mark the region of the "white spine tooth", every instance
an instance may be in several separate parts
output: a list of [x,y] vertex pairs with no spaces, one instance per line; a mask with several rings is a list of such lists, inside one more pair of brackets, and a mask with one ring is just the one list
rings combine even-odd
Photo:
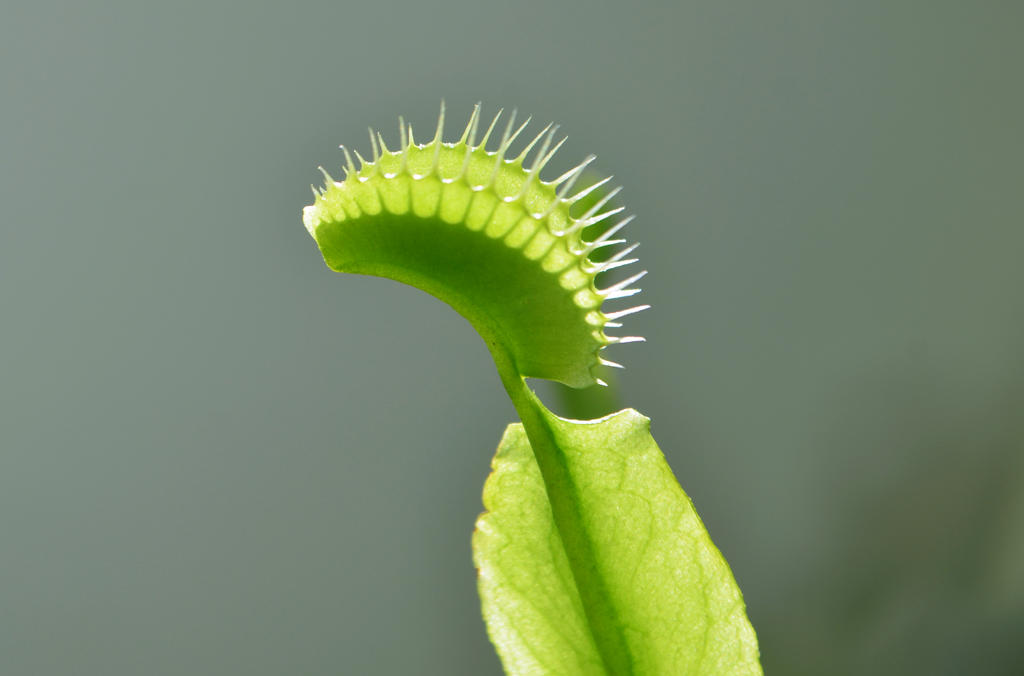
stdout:
[[513,132],[517,111],[513,109],[502,137],[501,143],[495,154],[495,160],[491,175],[488,181],[488,185],[493,184],[502,162],[503,162],[509,148],[516,138],[529,123],[531,118],[529,118],[517,129]]
[[535,157],[526,180],[520,190],[519,197],[525,196],[530,186],[538,177],[540,172],[566,140],[564,137],[549,153],[550,146],[558,127],[554,126],[547,135],[541,147]]
[[553,124],[549,124],[536,135],[533,140],[529,142],[516,158],[514,158],[513,162],[520,163],[524,161],[526,156],[541,139],[543,137],[551,130]]
[[[603,265],[608,266],[619,262],[639,247],[639,243],[634,243],[628,247],[614,254],[610,258],[603,262]],[[629,262],[634,262],[638,259],[633,259]]]
[[602,295],[606,295],[611,292],[619,291],[629,286],[644,277],[647,273],[647,270],[640,272],[613,285],[603,290],[598,291]]
[[472,146],[473,141],[472,137],[475,133],[476,126],[478,122],[481,107],[481,103],[476,103],[468,123],[458,143],[467,143]]
[[[606,194],[580,217],[579,221],[587,221],[593,218],[596,213],[621,192],[622,188],[623,187],[619,186],[610,191]],[[589,225],[598,222],[598,218],[587,224]],[[616,213],[622,210],[620,207],[617,212],[607,212],[610,213]]]
[[443,140],[444,123],[445,119],[445,104],[442,99],[440,107],[440,111],[435,136],[433,140],[434,148],[431,170],[431,174],[437,174],[439,166],[439,158],[441,147]]
[[625,207],[617,207],[592,217],[579,219],[579,223],[585,228],[599,223],[607,219],[624,211]]
[[587,166],[596,159],[596,155],[590,155],[579,164],[553,181],[552,184],[559,187],[556,193],[557,200],[563,202],[567,201],[565,197],[582,175]]
[[[609,239],[631,222],[636,217],[632,215],[621,220],[615,225],[608,229],[592,242],[590,244],[599,244]],[[620,211],[621,207],[619,210],[613,210],[613,212],[608,212],[610,216],[615,211]]]
[[496,161],[499,162],[503,160],[506,153],[514,138],[511,136],[517,114],[517,110],[513,109],[511,113],[505,129],[503,133],[499,147],[496,153]]
[[360,172],[368,167],[376,167],[376,165],[368,161],[364,158],[361,155],[357,150],[353,150],[356,157],[360,163]]
[[500,153],[503,159],[508,150],[522,132],[532,121],[532,116],[526,119],[511,135],[508,139]]
[[572,204],[582,199],[594,191],[600,188],[612,180],[613,176],[609,176],[583,189],[571,197],[565,200],[571,204]]
[[623,317],[638,313],[645,310],[649,309],[650,305],[637,305],[630,308],[609,313],[604,313],[604,316],[609,320],[615,321]]
[[[551,150],[541,154],[543,158],[530,170],[538,174],[545,167],[566,141],[568,137],[566,136],[561,139]],[[553,138],[557,126],[551,131],[551,135]]]
[[400,169],[400,173],[405,174],[407,167],[408,145],[408,136],[405,123],[403,117],[399,115],[400,146],[399,151],[401,155]]
[[579,255],[588,255],[598,249],[623,244],[627,241],[624,239],[617,239],[615,240],[610,240],[599,242],[594,242],[589,244],[582,249],[576,252]]
[[593,267],[593,272],[597,274],[630,265],[637,262],[639,259],[634,258],[632,259],[628,259],[611,262],[606,261],[597,263]]
[[345,169],[348,174],[354,174],[356,170],[352,157],[348,149],[343,145],[339,147],[343,152],[345,156],[346,162]]
[[492,120],[481,141],[480,140],[480,145],[486,152],[486,146],[489,139],[497,123],[503,112],[503,109],[499,109],[499,110]]
[[641,271],[641,272],[597,292],[606,299],[621,298],[630,296],[639,292],[640,288],[632,289],[625,288],[647,275],[647,271]]
[[375,164],[378,162],[380,155],[379,149],[377,143],[377,139],[374,132],[372,128],[368,128],[371,142],[372,154],[372,160]]
[[[625,239],[611,240],[609,239],[631,222],[636,217],[631,215],[605,231],[598,237],[590,242],[584,242],[585,246],[584,251],[589,254],[593,250],[613,244],[625,243]],[[622,210],[623,208],[609,211],[605,214],[590,220],[577,222],[570,230],[574,231],[596,223]],[[595,271],[602,271],[629,264],[629,262],[621,262],[617,259],[609,262],[609,267],[603,268],[601,262],[593,264]]]
[[611,300],[629,297],[639,293],[642,289],[636,288],[634,289],[628,289],[605,293],[603,294],[606,300]]
[[462,179],[466,175],[472,154],[476,148],[475,141],[479,117],[480,105],[478,102],[474,108],[473,114],[460,142],[465,142],[466,146],[463,163],[458,177]]
[[515,130],[512,134],[508,140],[508,145],[511,146],[526,127],[530,124],[532,120],[532,116],[530,116],[521,124]]
[[[480,117],[479,112],[475,111],[475,119],[472,120],[470,132],[467,144],[475,149],[477,146],[476,140],[479,126]],[[477,109],[479,109],[479,104],[478,102]]]
[[[609,367],[621,369],[624,368],[622,364],[606,359],[600,356],[598,359],[599,364]],[[613,341],[614,339],[609,338]]]
[[[555,198],[541,215],[542,219],[547,217],[556,209],[558,205],[565,202],[565,196],[571,189],[583,172],[586,166],[597,157],[591,154],[588,158],[571,170],[554,180],[551,184],[558,186]],[[565,231],[558,234],[565,234]]]

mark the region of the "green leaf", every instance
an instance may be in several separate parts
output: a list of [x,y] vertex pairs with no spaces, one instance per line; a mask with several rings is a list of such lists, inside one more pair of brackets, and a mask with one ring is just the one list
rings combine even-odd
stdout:
[[601,249],[626,244],[615,236],[632,218],[613,221],[622,209],[611,204],[619,189],[606,190],[607,178],[573,193],[574,184],[594,156],[549,182],[539,175],[560,145],[549,126],[516,154],[509,149],[523,128],[509,120],[496,151],[486,144],[499,119],[496,115],[478,142],[479,106],[456,143],[443,142],[444,108],[432,142],[416,145],[411,128],[401,121],[399,150],[389,151],[382,136],[371,133],[373,160],[355,162],[346,150],[345,180],[328,179],[302,217],[329,267],[337,271],[386,277],[415,286],[448,303],[477,329],[491,352],[500,377],[523,423],[509,432],[486,496],[489,513],[481,522],[476,549],[489,628],[511,673],[608,674],[758,673],[756,641],[731,574],[649,436],[646,420],[630,410],[590,424],[562,420],[547,410],[526,385],[526,377],[544,378],[578,388],[598,383],[605,367],[616,366],[601,355],[608,345],[641,341],[641,337],[608,335],[605,329],[622,327],[618,320],[648,307],[643,305],[605,312],[603,303],[633,296],[643,271],[599,289],[601,275],[633,263],[634,244],[605,255]]
[[[566,421],[540,408],[541,415],[564,459],[568,487],[590,558],[590,575],[575,574],[554,517],[542,476],[523,425],[509,425],[501,442],[484,490],[485,512],[478,521],[473,540],[474,559],[479,571],[478,584],[489,633],[509,674],[760,674],[756,636],[747,618],[741,594],[728,567],[664,459],[649,431],[649,420],[630,408],[596,422]],[[607,622],[586,612],[584,598],[588,595],[601,597],[594,605]]]

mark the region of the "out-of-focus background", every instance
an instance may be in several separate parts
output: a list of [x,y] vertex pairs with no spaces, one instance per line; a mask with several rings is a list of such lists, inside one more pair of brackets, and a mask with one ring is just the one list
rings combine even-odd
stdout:
[[569,136],[560,167],[597,152],[597,167],[623,183],[648,277],[643,298],[655,307],[628,324],[650,342],[620,349],[622,401],[652,417],[654,433],[741,583],[770,674],[1019,674],[1024,655],[1024,8],[1019,2],[533,2],[23,2],[5,3],[0,24],[0,671],[5,676],[63,675],[499,674],[477,607],[470,535],[493,448],[513,415],[482,343],[458,315],[425,294],[387,281],[331,274],[299,221],[319,166],[340,167],[339,142],[365,150],[368,124],[396,139],[399,113],[427,136],[443,96],[454,134],[476,100],[558,122]]

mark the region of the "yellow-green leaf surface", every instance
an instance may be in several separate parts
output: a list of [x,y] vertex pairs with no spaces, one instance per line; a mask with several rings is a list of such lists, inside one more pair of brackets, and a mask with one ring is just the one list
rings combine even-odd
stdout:
[[566,421],[546,411],[542,412],[565,459],[573,502],[578,509],[593,568],[589,584],[598,579],[615,626],[602,630],[618,633],[622,641],[596,641],[553,515],[543,480],[522,424],[509,425],[501,442],[484,493],[485,512],[478,521],[473,543],[484,613],[490,635],[509,674],[760,674],[757,643],[740,592],[729,569],[671,471],[649,431],[649,420],[630,408],[597,422]]

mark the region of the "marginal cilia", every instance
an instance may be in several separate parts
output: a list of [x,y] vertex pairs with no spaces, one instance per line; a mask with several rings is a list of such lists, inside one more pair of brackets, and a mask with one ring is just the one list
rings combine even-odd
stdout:
[[[539,175],[566,139],[555,142],[557,127],[548,124],[513,157],[510,150],[531,120],[516,125],[516,111],[508,117],[495,150],[486,149],[503,114],[499,110],[479,139],[480,105],[476,105],[458,142],[444,142],[445,109],[443,103],[435,134],[431,142],[417,145],[411,126],[399,118],[399,149],[389,150],[381,133],[370,130],[372,160],[344,147],[345,179],[337,182],[321,168],[327,181],[324,189],[313,188],[315,203],[304,208],[303,221],[333,269],[389,277],[414,284],[449,302],[477,325],[483,316],[503,339],[524,376],[547,378],[578,387],[600,383],[598,365],[620,367],[600,354],[607,345],[643,341],[639,336],[608,336],[604,329],[621,327],[620,318],[649,308],[644,304],[604,313],[602,302],[633,296],[641,290],[633,285],[646,274],[645,270],[601,289],[595,283],[597,275],[638,261],[630,257],[638,244],[627,245],[627,240],[615,238],[634,216],[622,217],[623,206],[609,207],[622,188],[609,188],[610,176],[577,190],[575,186],[595,157],[591,156],[553,180],[545,181]],[[419,233],[429,232],[449,249],[467,247],[466,256],[490,255],[477,243],[452,238],[452,225],[462,225],[467,236],[517,251],[530,267],[489,278],[496,264],[481,265],[477,289],[466,289],[466,279],[441,269],[442,262],[416,261],[399,242],[423,241]],[[555,291],[571,301],[569,324],[547,309]],[[512,296],[498,288],[502,279],[514,287]],[[587,206],[585,212],[574,217],[572,207],[580,203]],[[615,251],[598,262],[595,251]],[[583,231],[601,233],[587,241]],[[488,306],[497,304],[520,306],[513,309]],[[462,259],[444,264],[461,268]],[[559,367],[555,360],[574,362]]]

